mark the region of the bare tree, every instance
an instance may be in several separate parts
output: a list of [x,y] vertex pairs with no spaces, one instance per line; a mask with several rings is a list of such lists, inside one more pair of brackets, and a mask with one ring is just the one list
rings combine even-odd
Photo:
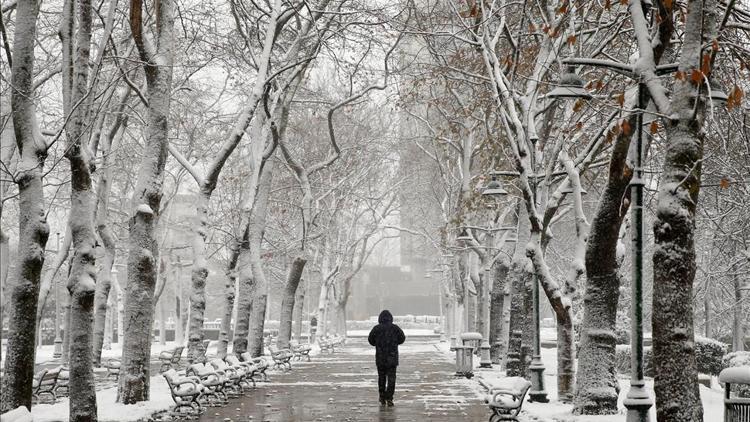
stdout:
[[131,215],[129,225],[130,240],[128,262],[128,282],[126,288],[124,337],[121,373],[118,386],[118,401],[127,404],[148,400],[150,393],[150,357],[153,316],[153,298],[156,282],[157,266],[154,258],[158,255],[154,233],[161,201],[163,173],[167,157],[169,112],[170,108],[174,38],[174,2],[170,0],[161,1],[157,10],[153,38],[145,34],[141,0],[130,0],[130,26],[145,72],[147,84],[147,126],[143,157],[131,203]]

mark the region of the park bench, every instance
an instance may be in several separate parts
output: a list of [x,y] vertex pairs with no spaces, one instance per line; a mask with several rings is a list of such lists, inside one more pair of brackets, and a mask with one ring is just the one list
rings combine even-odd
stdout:
[[37,373],[32,381],[32,396],[42,403],[42,396],[52,396],[52,402],[57,401],[56,390],[58,377],[62,367],[58,367],[50,370],[43,370]]
[[189,377],[180,375],[175,369],[168,369],[163,375],[169,387],[171,395],[175,403],[175,407],[171,411],[171,416],[181,419],[188,417],[195,417],[204,411],[199,401],[204,389],[199,379],[195,377]]
[[244,393],[242,382],[245,375],[244,369],[240,367],[234,367],[229,365],[223,360],[219,358],[215,358],[208,363],[213,367],[215,371],[221,371],[224,373],[226,381],[224,390],[229,397],[229,395],[236,397]]
[[719,376],[719,382],[725,384],[724,413],[724,422],[750,422],[750,397],[743,397],[731,396],[731,384],[738,384],[750,386],[750,366],[740,366],[738,367],[732,367],[722,370]]
[[525,397],[531,385],[529,381],[521,377],[509,377],[490,381],[484,379],[480,379],[480,383],[489,391],[485,398],[485,402],[489,407],[492,413],[488,422],[495,422],[508,420],[517,421],[518,414],[520,413]]
[[268,377],[265,371],[268,369],[269,365],[268,361],[262,357],[253,358],[249,352],[243,352],[240,356],[243,362],[254,364],[256,367],[256,374],[262,375],[263,381],[268,381]]
[[57,383],[55,389],[56,396],[60,396],[64,397],[69,395],[69,387],[70,375],[69,368],[63,366],[61,369],[57,379]]
[[161,362],[160,372],[163,372],[173,367],[177,367],[179,364],[184,346],[179,346],[170,350],[166,350],[161,352],[158,357]]
[[227,364],[234,368],[241,367],[244,371],[244,375],[241,380],[245,385],[245,386],[249,388],[251,382],[254,389],[256,386],[255,376],[257,375],[258,371],[258,366],[250,362],[244,362],[240,361],[238,357],[234,355],[227,355],[224,359]]
[[[227,383],[226,375],[223,370],[213,369],[211,365],[204,363],[195,363],[186,368],[186,375],[198,377],[197,378],[205,389],[201,396],[205,401],[208,406],[218,406],[228,403],[227,395],[224,389]],[[213,397],[217,402],[210,401]]]
[[120,371],[121,363],[120,359],[110,358],[105,361],[104,367],[107,369],[107,378],[114,377],[117,381],[119,378]]
[[293,355],[292,351],[289,349],[276,349],[276,347],[269,343],[268,348],[271,357],[274,362],[274,368],[280,368],[284,370],[292,370],[291,362],[290,362]]
[[207,350],[211,340],[204,340],[202,343],[202,348],[200,348],[194,356],[188,356],[190,363],[206,363],[208,359],[207,358]]
[[29,410],[24,406],[20,406],[17,408],[7,412],[0,415],[0,422],[33,422],[33,417]]
[[335,353],[335,347],[337,344],[334,340],[334,338],[322,337],[324,338],[319,339],[318,343],[321,350],[321,352],[326,352],[331,354]]
[[291,350],[293,354],[293,358],[295,358],[300,361],[304,358],[306,358],[308,362],[311,361],[310,355],[311,349],[312,351],[312,346],[308,344],[291,344]]

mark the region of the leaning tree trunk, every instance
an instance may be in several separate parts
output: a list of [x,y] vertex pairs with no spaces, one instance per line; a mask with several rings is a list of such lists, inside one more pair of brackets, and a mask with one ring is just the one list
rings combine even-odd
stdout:
[[156,53],[145,46],[141,17],[142,5],[140,0],[131,0],[130,25],[135,43],[138,47],[146,75],[148,102],[146,136],[141,164],[131,203],[132,211],[129,224],[128,280],[126,287],[124,334],[122,358],[117,397],[118,402],[129,404],[148,400],[150,396],[150,355],[154,307],[153,300],[157,274],[157,263],[158,251],[154,232],[157,224],[161,201],[164,170],[167,158],[168,128],[172,81],[174,4],[171,0],[162,0],[156,12]]
[[10,285],[10,306],[9,331],[5,363],[5,368],[0,395],[0,413],[22,406],[31,408],[36,334],[34,317],[36,313],[41,271],[44,263],[44,252],[49,230],[45,217],[42,177],[46,146],[43,140],[36,133],[33,80],[34,47],[36,40],[36,25],[39,9],[39,2],[32,0],[19,0],[17,4],[11,76],[12,93],[11,98],[14,130],[20,156],[17,175],[19,210],[18,252]]
[[258,192],[253,209],[253,216],[250,229],[249,262],[255,283],[252,293],[252,306],[250,312],[250,326],[248,340],[248,350],[253,357],[257,357],[263,355],[263,337],[267,303],[268,285],[265,275],[261,258],[263,234],[265,227],[270,193],[273,177],[274,162],[270,160],[265,163],[259,176]]
[[[574,400],[574,414],[617,414],[617,401],[620,390],[615,371],[616,321],[620,282],[619,265],[621,260],[617,252],[617,247],[620,241],[620,230],[630,202],[621,200],[625,197],[632,174],[632,170],[627,163],[628,152],[632,135],[621,132],[615,141],[609,168],[609,178],[600,199],[596,214],[592,222],[585,253],[586,279],[580,342],[578,354],[578,375]],[[630,127],[637,127],[636,119],[630,118]]]
[[305,265],[307,261],[304,257],[298,256],[293,261],[290,268],[281,304],[279,323],[279,332],[277,342],[277,349],[287,349],[290,345],[292,330],[292,319],[296,296],[297,291]]
[[68,258],[71,242],[70,226],[66,223],[66,230],[62,243],[59,247],[52,264],[44,273],[41,283],[36,316],[36,327],[40,330],[42,317],[49,295],[53,288],[57,288],[56,276],[62,267],[64,263]]

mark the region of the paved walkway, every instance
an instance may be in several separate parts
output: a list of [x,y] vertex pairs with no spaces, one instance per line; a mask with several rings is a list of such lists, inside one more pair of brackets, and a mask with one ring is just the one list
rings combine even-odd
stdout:
[[434,347],[433,341],[407,339],[407,344],[400,347],[400,363],[396,385],[395,407],[389,408],[381,407],[378,402],[377,381],[373,350],[364,339],[350,339],[345,347],[338,349],[335,354],[315,356],[311,363],[294,363],[294,369],[287,373],[273,373],[269,383],[260,383],[256,390],[247,393],[244,397],[231,399],[228,405],[221,408],[208,408],[200,421],[287,422],[329,421],[344,422],[367,421],[402,421],[417,422],[425,419],[431,421],[486,421],[489,415],[486,407],[476,393],[476,382],[454,377],[454,365]]

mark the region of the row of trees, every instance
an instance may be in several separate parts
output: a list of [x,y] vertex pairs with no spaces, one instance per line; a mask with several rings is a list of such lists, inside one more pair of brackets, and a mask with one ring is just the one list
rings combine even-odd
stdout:
[[[65,355],[71,369],[70,420],[97,420],[93,367],[101,361],[108,307],[122,289],[122,366],[117,401],[133,403],[149,399],[151,342],[155,311],[167,284],[165,240],[176,195],[194,195],[194,217],[181,222],[191,228],[191,280],[187,337],[189,359],[201,352],[209,261],[223,266],[227,281],[222,303],[225,319],[219,351],[225,354],[231,341],[234,353],[262,354],[269,287],[284,278],[279,348],[290,343],[293,311],[302,319],[301,301],[313,301],[321,320],[342,321],[354,278],[382,237],[381,224],[395,212],[397,152],[388,116],[386,91],[393,82],[393,54],[401,39],[400,22],[408,21],[410,13],[404,5],[373,6],[351,1],[288,2],[279,0],[257,5],[240,2],[110,1],[98,4],[87,1],[40,2],[23,0],[3,3],[4,78],[3,91],[2,198],[3,208],[3,292],[7,302],[9,331],[2,391],[2,412],[22,405],[30,407],[36,334],[60,267],[67,267],[68,310],[65,317]],[[66,233],[51,265],[45,261],[50,230]],[[321,287],[319,299],[297,291],[303,276]],[[117,261],[128,280],[123,287],[111,275]]]
[[[729,332],[722,315],[734,314],[733,332],[741,331],[748,311],[738,287],[748,258],[747,182],[750,135],[743,93],[747,91],[747,6],[706,0],[640,2],[431,2],[378,5],[352,0],[241,2],[235,0],[181,3],[170,0],[117,2],[12,0],[2,5],[3,81],[0,254],[2,273],[9,328],[1,411],[30,403],[36,333],[60,268],[67,268],[66,344],[71,370],[71,421],[96,419],[93,367],[100,361],[109,306],[122,307],[122,363],[117,400],[129,404],[149,399],[150,350],[155,311],[171,283],[167,240],[178,195],[193,195],[192,209],[180,223],[190,228],[190,283],[188,357],[201,353],[209,268],[222,268],[220,352],[261,354],[271,288],[280,299],[278,347],[288,346],[294,328],[300,331],[304,303],[311,304],[321,332],[345,332],[345,312],[354,279],[389,229],[424,240],[424,251],[443,272],[441,288],[447,329],[452,335],[471,328],[489,336],[494,361],[505,365],[509,374],[528,376],[532,350],[532,286],[539,282],[557,322],[559,396],[574,403],[576,413],[615,414],[619,389],[613,368],[619,316],[628,303],[626,238],[633,225],[627,216],[636,135],[645,139],[647,207],[654,228],[646,309],[652,319],[658,420],[693,421],[700,412],[692,347],[695,303],[700,303],[705,334]],[[558,100],[545,95],[577,71],[593,99]],[[493,176],[512,194],[499,202],[479,194]],[[726,112],[709,100],[712,83],[721,85],[729,95]],[[53,260],[46,260],[49,232],[65,233]],[[122,287],[111,273],[117,262],[128,280]],[[638,126],[639,104],[647,104],[646,125]]]
[[[667,2],[474,2],[435,2],[420,7],[413,31],[421,36],[412,52],[418,70],[409,75],[412,87],[402,101],[420,135],[417,154],[432,162],[425,178],[441,177],[441,188],[423,190],[437,212],[430,220],[401,227],[444,256],[435,263],[443,266],[449,331],[476,330],[489,335],[496,363],[504,362],[509,374],[528,376],[532,350],[532,283],[539,282],[557,322],[558,388],[560,399],[573,401],[576,414],[615,414],[620,391],[615,375],[615,347],[625,305],[632,300],[624,289],[629,283],[626,239],[634,224],[628,216],[636,136],[644,137],[646,192],[646,211],[654,230],[649,253],[646,313],[653,331],[657,419],[661,421],[698,421],[702,412],[696,385],[693,308],[706,303],[704,318],[707,334],[719,315],[733,314],[734,345],[742,351],[743,321],[747,321],[747,305],[739,288],[748,253],[747,217],[737,217],[744,207],[747,186],[748,112],[742,95],[748,90],[746,6],[707,1]],[[576,80],[577,72],[593,97],[568,100],[545,96],[566,81]],[[513,199],[497,204],[479,194],[492,176],[505,184]],[[718,85],[729,95],[726,104],[710,101]],[[643,125],[638,127],[639,104],[647,105]],[[500,235],[508,225],[516,228],[517,236]],[[706,237],[713,240],[696,247],[696,239]],[[490,295],[489,319],[483,305]],[[584,188],[597,191],[584,198]]]

